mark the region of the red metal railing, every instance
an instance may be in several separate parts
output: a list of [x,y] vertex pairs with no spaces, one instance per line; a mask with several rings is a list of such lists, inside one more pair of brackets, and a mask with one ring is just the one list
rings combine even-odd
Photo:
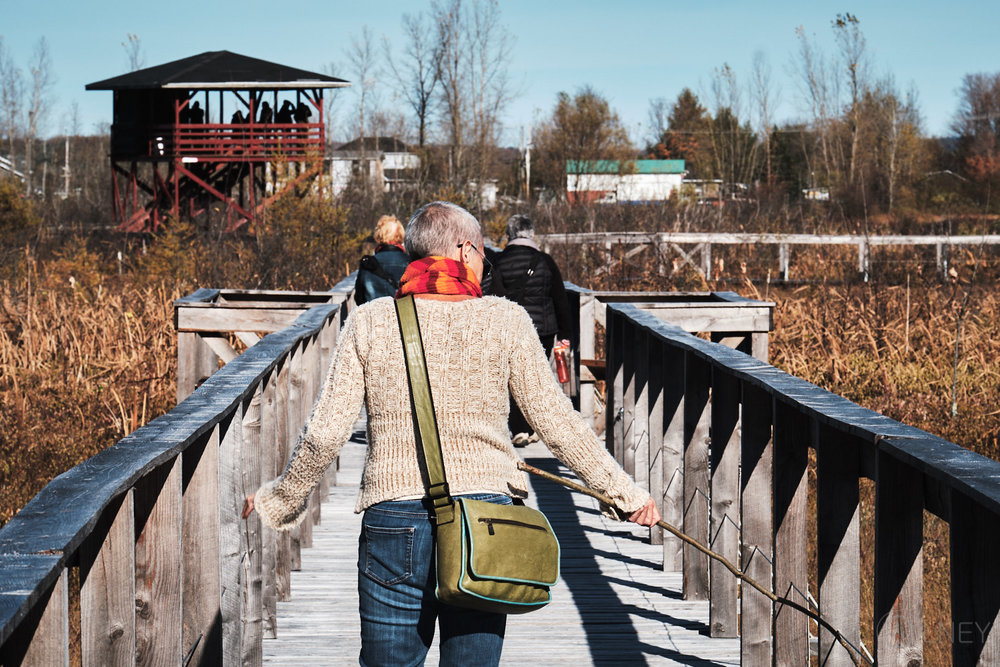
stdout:
[[325,142],[325,129],[322,123],[249,124],[189,124],[154,126],[150,128],[148,156],[154,158],[195,158],[199,160],[253,162],[296,160],[322,155]]

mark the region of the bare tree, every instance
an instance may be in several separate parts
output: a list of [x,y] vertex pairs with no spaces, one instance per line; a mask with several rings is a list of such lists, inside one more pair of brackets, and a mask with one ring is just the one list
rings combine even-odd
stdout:
[[779,104],[780,91],[773,83],[771,68],[766,56],[762,51],[756,51],[753,57],[752,76],[750,86],[752,98],[755,104],[757,112],[757,131],[762,140],[764,153],[765,179],[770,183],[772,177],[771,154],[771,137],[774,125],[773,121],[774,109]]
[[27,124],[25,155],[25,178],[26,192],[30,195],[32,191],[32,155],[33,144],[40,130],[44,125],[45,119],[49,111],[51,89],[55,81],[51,68],[47,39],[43,36],[37,43],[29,66],[30,78],[30,91]]
[[[800,26],[795,30],[799,40],[797,69],[803,97],[811,112],[813,125],[820,145],[821,158],[820,163],[828,181],[832,171],[831,136],[832,114],[835,106],[834,85],[831,78],[826,60],[806,34],[804,27]],[[813,164],[816,160],[807,153],[806,159]]]
[[13,165],[15,152],[15,139],[21,131],[21,121],[24,86],[22,71],[17,67],[3,41],[0,36],[0,102],[2,109],[4,129],[8,143],[9,158]]
[[833,23],[836,39],[839,49],[842,71],[846,75],[848,87],[851,96],[848,117],[851,138],[848,173],[848,181],[855,184],[858,148],[859,127],[861,123],[860,112],[860,101],[869,86],[868,78],[869,60],[866,40],[860,28],[860,21],[854,14],[838,14]]
[[[500,112],[514,96],[507,68],[513,46],[513,38],[502,24],[499,4],[494,0],[472,0],[468,6],[460,0],[451,0],[446,4],[434,3],[433,14],[437,27],[439,76],[442,88],[441,103],[443,122],[450,145],[449,172],[453,183],[462,182],[470,175],[480,181],[485,178],[501,131]],[[470,146],[473,152],[471,164],[467,153]]]
[[362,33],[360,39],[353,39],[347,54],[350,69],[358,83],[356,90],[358,98],[358,121],[357,130],[358,136],[361,140],[361,152],[363,158],[366,152],[365,139],[365,133],[368,128],[366,114],[372,115],[372,108],[377,106],[374,96],[378,69],[377,57],[371,29],[367,25],[362,27]]
[[391,45],[387,39],[383,40],[385,59],[398,91],[413,110],[418,123],[418,145],[423,149],[427,140],[427,129],[432,107],[433,94],[440,80],[441,73],[438,66],[439,44],[434,33],[434,26],[429,19],[422,14],[415,15],[404,14],[402,21],[405,38],[401,62],[392,57]]
[[666,98],[660,97],[651,100],[648,112],[649,124],[648,151],[660,141],[664,134],[669,128],[669,117],[671,106]]
[[[338,130],[340,108],[344,99],[343,89],[333,88],[325,91],[324,96],[324,122],[326,126],[327,137],[327,141],[330,142]],[[331,61],[326,64],[322,67],[322,71],[327,75],[341,78],[344,74],[344,66],[337,62]],[[346,137],[349,141],[351,137]]]
[[129,72],[133,72],[143,68],[145,63],[145,58],[142,49],[141,41],[138,34],[126,33],[126,40],[121,44],[126,54]]
[[744,115],[742,93],[734,71],[727,63],[716,70],[712,85],[715,110],[708,126],[714,161],[714,170],[718,177],[731,184],[745,183],[753,177],[757,161],[757,139],[748,125],[741,126],[740,117]]

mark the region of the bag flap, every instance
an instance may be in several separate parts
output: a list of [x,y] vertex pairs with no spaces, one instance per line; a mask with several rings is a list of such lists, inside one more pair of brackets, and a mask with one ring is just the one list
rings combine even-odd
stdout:
[[465,533],[465,543],[469,549],[468,560],[471,573],[478,578],[552,586],[558,581],[560,553],[559,543],[546,517],[541,512],[526,506],[505,505],[459,498],[457,502],[461,508]]

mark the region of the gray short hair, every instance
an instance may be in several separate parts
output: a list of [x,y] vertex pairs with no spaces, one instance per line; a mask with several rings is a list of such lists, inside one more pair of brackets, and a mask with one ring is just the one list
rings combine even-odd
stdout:
[[531,239],[534,235],[534,229],[532,220],[528,215],[518,214],[510,217],[507,222],[506,231],[508,240],[513,240],[519,238],[524,238]]
[[470,240],[482,251],[483,238],[480,223],[473,215],[463,208],[452,203],[443,201],[436,201],[424,205],[413,214],[406,228],[405,249],[413,260],[433,255],[447,255],[459,244]]

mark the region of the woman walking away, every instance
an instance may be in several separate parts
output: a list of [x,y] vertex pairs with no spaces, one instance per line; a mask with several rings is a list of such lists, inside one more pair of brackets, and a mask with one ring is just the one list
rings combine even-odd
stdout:
[[[350,435],[364,401],[368,412],[368,448],[355,511],[364,512],[359,542],[358,581],[361,623],[361,665],[421,665],[439,625],[441,665],[498,665],[506,623],[506,615],[449,606],[435,599],[433,508],[428,503],[416,438],[401,336],[393,300],[379,298],[355,310],[344,325],[325,385],[282,476],[247,498],[244,517],[256,508],[265,524],[279,530],[292,528],[301,520],[309,494]],[[482,297],[483,239],[479,222],[468,211],[447,202],[433,202],[416,211],[407,228],[406,247],[413,261],[404,274],[398,296],[414,295],[437,422],[440,444],[451,495],[507,504],[528,494],[528,479],[520,470],[507,427],[509,390],[547,446],[591,487],[613,498],[615,508],[637,524],[650,526],[660,518],[653,500],[615,463],[554,380],[530,318],[523,308],[503,298]]]
[[395,295],[399,287],[400,280],[410,260],[403,246],[405,235],[402,225],[395,216],[382,216],[376,224],[373,234],[376,245],[374,254],[364,256],[361,261],[355,288],[355,302],[360,305],[376,298]]

